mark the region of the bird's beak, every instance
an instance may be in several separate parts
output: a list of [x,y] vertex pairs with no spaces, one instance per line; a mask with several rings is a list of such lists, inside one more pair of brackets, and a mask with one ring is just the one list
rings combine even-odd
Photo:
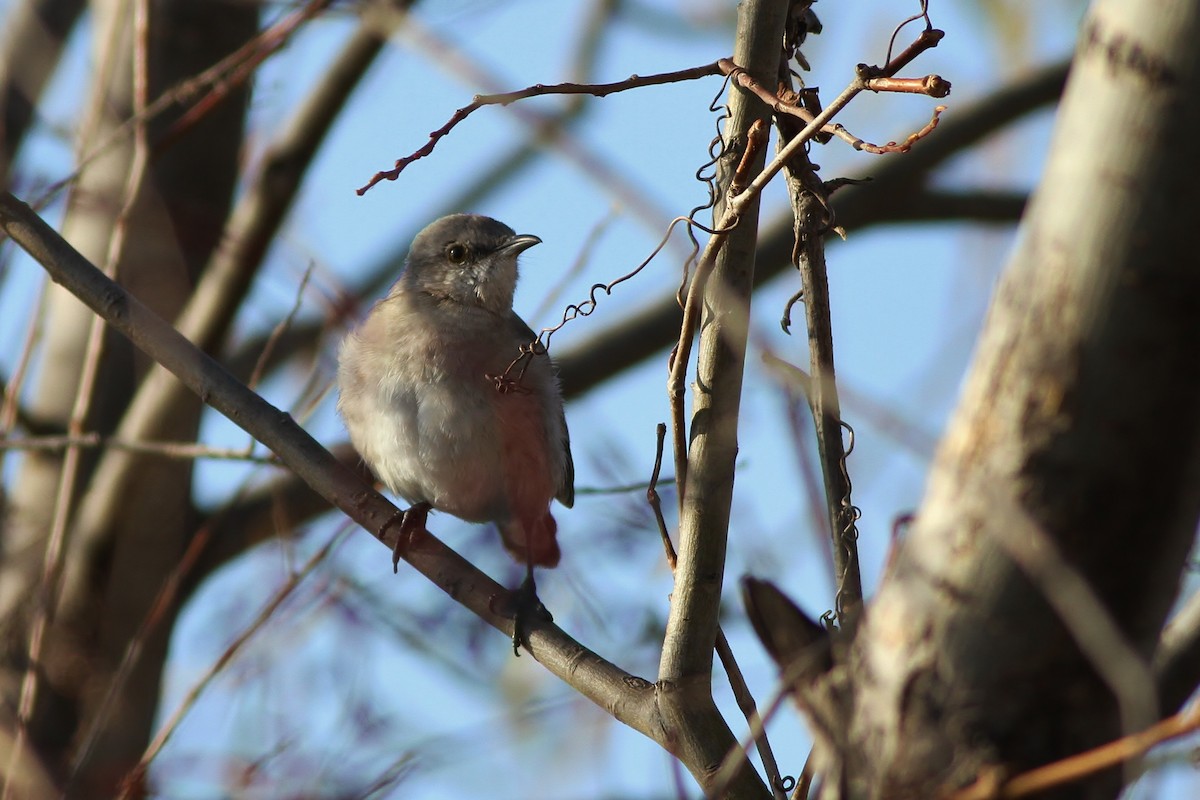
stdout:
[[543,242],[539,237],[532,235],[516,235],[499,248],[499,252],[510,253],[515,256],[532,247]]

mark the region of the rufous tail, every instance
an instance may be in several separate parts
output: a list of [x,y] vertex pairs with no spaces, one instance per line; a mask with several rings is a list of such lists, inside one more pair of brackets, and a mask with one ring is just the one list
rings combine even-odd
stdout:
[[561,554],[556,538],[557,524],[550,512],[546,510],[545,515],[531,525],[526,525],[518,520],[514,520],[499,527],[503,543],[513,559],[519,563],[540,567],[555,567],[559,562]]

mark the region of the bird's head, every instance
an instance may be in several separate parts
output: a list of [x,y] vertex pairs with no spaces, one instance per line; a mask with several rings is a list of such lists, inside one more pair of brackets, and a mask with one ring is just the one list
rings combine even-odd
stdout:
[[505,315],[511,310],[518,275],[517,260],[520,253],[542,241],[536,236],[515,234],[510,227],[490,217],[470,214],[456,214],[439,219],[427,226],[415,237],[408,256],[406,270],[401,279],[407,286],[442,301],[483,308],[499,315]]

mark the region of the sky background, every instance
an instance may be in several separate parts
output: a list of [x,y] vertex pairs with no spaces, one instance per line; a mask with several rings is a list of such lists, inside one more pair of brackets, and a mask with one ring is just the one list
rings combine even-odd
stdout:
[[[325,794],[371,783],[391,765],[408,774],[386,797],[598,798],[675,796],[676,780],[694,797],[695,785],[660,749],[578,697],[529,658],[513,659],[503,636],[473,626],[468,614],[410,570],[393,577],[389,557],[369,535],[353,530],[200,700],[156,765],[161,796],[208,798],[237,762],[259,771],[244,797],[273,796],[281,789]],[[569,71],[591,5],[535,0],[498,4],[458,0],[420,5],[359,87],[307,176],[303,190],[237,325],[241,338],[266,331],[293,306],[302,274],[312,269],[299,316],[321,318],[343,291],[392,258],[474,177],[529,134],[518,113],[543,113],[562,106],[556,97],[482,109],[442,140],[434,154],[360,197],[353,190],[414,149],[475,94],[573,79]],[[929,458],[950,410],[1015,229],[953,224],[874,226],[828,248],[832,317],[844,416],[858,434],[848,463],[860,519],[860,556],[868,595],[878,583],[894,519],[918,507]],[[516,308],[536,330],[557,323],[564,304],[585,299],[589,285],[625,274],[651,253],[671,219],[704,202],[706,189],[692,175],[704,161],[717,117],[707,109],[721,82],[715,78],[592,98],[569,140],[501,191],[464,210],[487,214],[545,242],[524,254]],[[800,475],[815,462],[810,441],[798,442],[789,423],[787,395],[757,363],[765,350],[806,366],[802,322],[786,337],[777,322],[799,280],[789,273],[755,294],[726,587],[726,630],[755,696],[764,701],[776,690],[775,671],[744,623],[735,579],[746,571],[776,581],[814,617],[833,605],[830,569]],[[565,630],[610,660],[653,681],[671,581],[642,491],[581,496],[572,511],[556,508],[564,563],[538,581],[544,600]],[[934,2],[930,12],[947,37],[903,74],[937,73],[954,84],[950,98],[861,94],[838,121],[868,141],[900,140],[926,123],[936,102],[949,106],[944,119],[1016,77],[1069,54],[1084,9],[1080,2]],[[346,525],[329,514],[292,541],[265,545],[216,575],[199,591],[177,626],[163,699],[164,716],[294,570]],[[665,351],[567,406],[579,487],[600,488],[646,481],[655,456],[655,424],[667,421]],[[730,54],[733,3],[645,1],[623,4],[603,42],[591,80],[606,81],[696,66]],[[255,82],[248,161],[257,159],[352,31],[355,18],[343,11],[317,20],[263,66]],[[858,62],[882,63],[892,29],[917,3],[827,2],[814,6],[825,28],[803,48],[814,70],[804,77],[830,100],[848,83]],[[935,181],[944,186],[1033,189],[1041,169],[1053,119],[1044,111],[943,166]],[[70,127],[92,67],[87,25],[81,26],[50,91],[46,114],[21,153],[24,173],[52,181],[71,169]],[[681,233],[640,275],[554,337],[554,352],[570,351],[678,285],[685,240]],[[307,375],[288,372],[265,383],[263,393],[329,446],[346,439],[329,391],[315,405],[300,396]],[[429,529],[503,583],[515,584],[520,575],[489,530],[435,515]],[[41,270],[11,253],[0,296],[0,343],[20,342]],[[195,491],[203,504],[219,504],[237,486],[271,477],[263,467],[201,461]],[[786,707],[769,729],[783,772],[796,775],[809,748],[799,716]],[[868,174],[881,157],[855,152],[837,140],[813,152],[824,177]],[[216,447],[243,446],[247,436],[215,413],[207,414],[200,439]],[[330,385],[339,331],[334,331],[320,354],[315,384]],[[789,210],[781,183],[764,193],[763,221]],[[744,730],[718,667],[714,687],[735,731]],[[1131,791],[1147,798],[1175,788],[1154,776]],[[587,160],[605,163],[619,180],[597,181]],[[1198,785],[1181,769],[1164,772],[1185,791]],[[2,345],[0,367],[9,375],[18,347]],[[468,64],[488,82],[470,79],[456,62]],[[902,48],[919,30],[912,25],[897,38]]]

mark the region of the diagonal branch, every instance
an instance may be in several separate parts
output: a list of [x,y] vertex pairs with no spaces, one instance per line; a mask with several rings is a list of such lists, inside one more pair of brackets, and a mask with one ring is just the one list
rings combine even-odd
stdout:
[[[0,195],[0,228],[44,266],[52,277],[209,404],[264,444],[329,503],[341,510],[390,548],[397,548],[398,526],[390,525],[399,510],[316,442],[284,412],[272,406],[88,262],[26,205],[7,193]],[[552,673],[617,719],[679,757],[703,786],[711,777],[707,769],[736,742],[726,727],[723,731],[701,710],[702,728],[683,727],[697,716],[671,717],[662,714],[663,691],[671,691],[628,673],[584,647],[552,623],[540,620],[531,625],[529,652]],[[402,558],[446,593],[490,625],[511,637],[513,620],[497,612],[509,592],[427,531],[420,531],[398,547]],[[743,778],[732,790],[736,796],[759,797],[767,792],[755,774],[743,770]]]

